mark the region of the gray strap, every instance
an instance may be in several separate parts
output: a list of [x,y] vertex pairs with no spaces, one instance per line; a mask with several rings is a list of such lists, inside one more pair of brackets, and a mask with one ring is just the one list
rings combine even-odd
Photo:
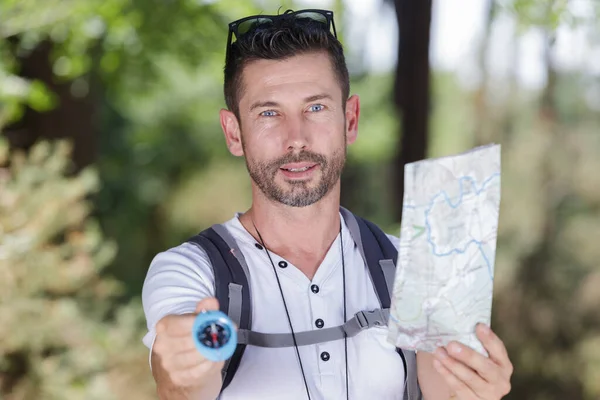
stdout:
[[[354,336],[363,330],[376,326],[383,326],[387,325],[389,314],[389,309],[377,309],[370,311],[363,311],[356,313],[354,317],[342,325],[330,328],[299,332],[295,334],[296,342],[298,346],[308,345],[343,339],[345,334],[349,337]],[[261,347],[290,347],[294,346],[294,336],[290,333],[263,333],[241,329],[238,332],[238,343],[251,345]]]
[[228,287],[229,289],[229,298],[228,315],[231,319],[236,325],[236,326],[240,326],[241,317],[242,309],[242,285],[234,283],[229,283]]
[[366,260],[359,227],[357,222],[354,216],[350,211],[343,207],[340,207],[340,211],[348,228],[353,239],[358,248],[366,265]]
[[378,261],[382,269],[386,283],[386,284],[390,298],[393,298],[393,290],[396,267],[392,259],[385,259]]
[[[239,327],[240,325],[242,309],[242,285],[234,283],[229,283],[228,287],[229,291],[229,298],[228,315],[235,324]],[[230,358],[225,361],[224,366],[222,369],[222,379],[224,380],[226,375],[231,358]]]
[[416,353],[413,351],[403,350],[404,355],[407,363],[407,375],[405,381],[405,391],[404,400],[421,400],[423,399],[418,380],[417,372],[417,368]]
[[[240,249],[235,240],[228,231],[222,224],[214,224],[212,227],[215,231],[227,244],[230,248],[232,253],[236,258],[239,262],[246,276],[248,284],[247,292],[251,293],[250,272],[244,256]],[[241,318],[241,304],[242,306],[241,289],[240,291],[239,303],[240,305],[239,315]],[[252,317],[250,312],[248,326],[252,326]],[[229,294],[231,299],[232,292],[231,284],[229,286]],[[230,299],[230,301],[229,312],[232,308]],[[240,321],[238,318],[237,325],[239,326]],[[247,307],[251,307],[250,303]],[[233,318],[231,314],[228,315]]]
[[[364,249],[362,242],[362,239],[359,226],[354,215],[350,211],[343,207],[340,207],[340,211],[355,243],[358,248],[363,260],[365,265],[369,265],[368,264],[365,254]],[[377,290],[374,291],[376,295],[380,304],[381,304],[381,300],[379,294]],[[372,281],[371,275],[369,272],[369,276]],[[387,283],[387,276],[386,278],[385,278]],[[390,296],[392,292],[389,292]]]
[[[249,288],[247,288],[250,293],[250,278],[249,269],[244,256],[235,240],[223,225],[219,224],[214,224],[212,227],[217,234],[224,240],[229,247],[231,252],[236,258],[246,276]],[[242,310],[242,287],[241,285],[230,282],[228,286],[229,294],[229,300],[228,315],[238,327],[240,326]],[[222,371],[222,379],[225,380],[231,358],[230,358],[225,361]],[[251,312],[248,316],[249,326],[251,326],[252,315]],[[218,398],[218,399],[222,398],[220,393]],[[250,303],[247,307],[251,307]]]
[[244,257],[235,240],[224,226],[220,224],[216,224],[211,227],[221,236],[221,237],[227,244],[231,249],[233,255],[237,258],[245,273],[248,279],[248,282],[250,282],[250,275],[248,266]]

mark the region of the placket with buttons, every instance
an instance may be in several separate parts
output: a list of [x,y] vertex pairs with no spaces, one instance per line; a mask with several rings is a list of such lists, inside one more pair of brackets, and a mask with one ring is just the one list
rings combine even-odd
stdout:
[[[336,366],[338,363],[332,358],[339,355],[334,351],[335,345],[333,342],[320,343],[315,345],[315,350],[318,356],[318,369],[320,376],[320,381],[322,393],[334,394],[339,392],[337,377]],[[309,297],[309,302],[311,309],[311,314],[314,319],[314,329],[321,329],[327,327],[333,326],[333,322],[327,320],[329,306],[327,298],[324,297],[318,282],[314,282],[310,284],[308,293]]]

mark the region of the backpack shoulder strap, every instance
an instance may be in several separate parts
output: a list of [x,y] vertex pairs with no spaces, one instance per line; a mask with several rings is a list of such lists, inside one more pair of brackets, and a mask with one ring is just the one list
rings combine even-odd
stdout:
[[341,206],[340,210],[355,242],[369,270],[375,290],[380,301],[382,309],[389,309],[391,304],[391,296],[395,272],[395,267],[397,259],[397,250],[383,231],[378,226],[367,220],[357,216]]
[[[215,295],[219,303],[220,310],[229,316],[239,329],[249,330],[251,326],[251,301],[249,281],[249,270],[243,255],[232,236],[228,232],[224,226],[217,224],[201,232],[187,241],[204,249],[210,260],[215,280]],[[246,345],[238,343],[233,356],[225,362],[222,372],[223,380],[222,391],[230,384],[242,358]]]
[[405,391],[404,393],[403,400],[423,400],[423,397],[418,380],[416,354],[416,352],[403,349],[398,349],[399,354],[403,357],[406,367]]
[[[354,214],[341,206],[340,211],[363,258],[369,270],[374,287],[383,311],[388,313],[391,304],[398,251],[387,235],[375,224]],[[397,348],[398,353],[402,359],[405,373],[405,390],[403,400],[422,400],[422,394],[418,383],[416,359],[416,352],[408,350]]]

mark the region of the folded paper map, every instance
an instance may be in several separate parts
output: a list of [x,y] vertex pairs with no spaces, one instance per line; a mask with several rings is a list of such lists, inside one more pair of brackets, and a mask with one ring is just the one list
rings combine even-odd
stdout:
[[398,259],[390,313],[388,341],[401,348],[431,352],[453,340],[459,341],[483,354],[487,353],[475,335],[475,326],[480,322],[490,325],[493,289],[494,267],[500,200],[500,145],[492,144],[457,155],[407,164],[405,168],[405,184]]

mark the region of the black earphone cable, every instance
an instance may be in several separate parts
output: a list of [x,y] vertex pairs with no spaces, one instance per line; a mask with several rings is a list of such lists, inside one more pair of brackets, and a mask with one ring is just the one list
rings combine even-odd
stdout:
[[[253,221],[253,225],[259,237],[261,244],[267,255],[272,266],[278,285],[286,313],[292,336],[304,383],[308,399],[311,399],[306,377],[298,347],[296,338],[288,308],[285,299],[278,274],[270,254],[259,231]],[[343,284],[343,313],[344,323],[347,322],[346,289],[345,266],[344,248],[341,223],[340,226],[340,246],[342,266]],[[348,362],[347,333],[344,333],[345,368],[346,399],[349,399],[349,385]]]
[[293,328],[288,308],[285,299],[279,278],[273,261],[260,233],[253,222],[254,227],[258,235],[262,245],[272,265],[274,274],[275,274],[281,295],[286,313],[290,328],[292,336],[302,375],[308,399],[311,399],[309,390],[305,374],[296,339],[295,332]]
[[[343,301],[344,325],[347,321],[346,293],[345,263],[344,250],[342,231],[343,230],[340,224],[340,242],[342,267],[343,281]],[[346,396],[347,400],[349,399],[349,385],[348,362],[347,334],[345,331],[344,334],[345,361]]]

